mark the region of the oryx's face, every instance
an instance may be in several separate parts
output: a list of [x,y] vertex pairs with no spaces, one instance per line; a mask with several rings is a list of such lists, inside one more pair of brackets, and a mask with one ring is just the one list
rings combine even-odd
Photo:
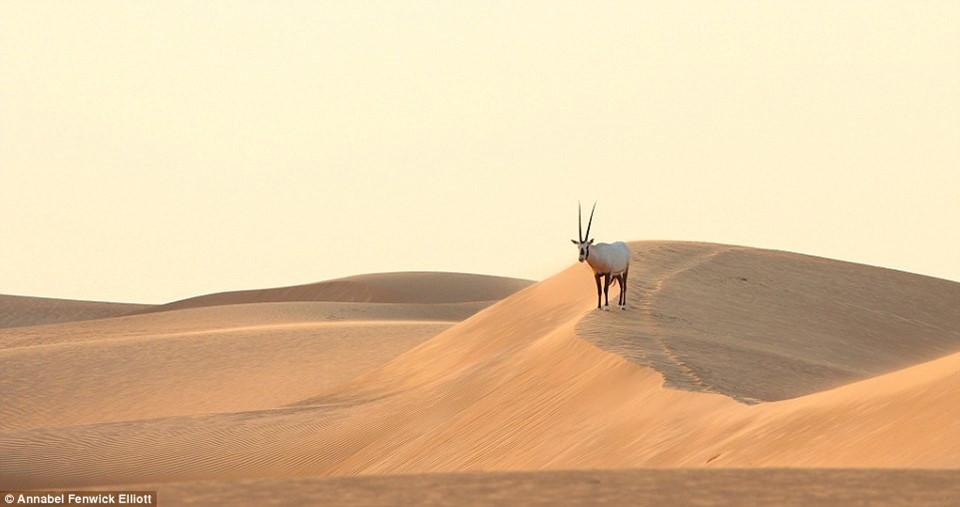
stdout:
[[590,252],[590,247],[593,243],[593,239],[589,238],[590,234],[590,228],[592,224],[592,219],[596,204],[595,202],[591,211],[586,234],[583,234],[582,229],[582,219],[580,215],[580,205],[578,201],[578,240],[571,239],[571,242],[578,246],[579,252],[579,262],[583,262],[589,258]]
[[590,252],[590,247],[593,243],[593,239],[583,242],[571,239],[571,242],[578,246],[579,252],[579,256],[578,258],[579,262],[583,262],[589,258]]

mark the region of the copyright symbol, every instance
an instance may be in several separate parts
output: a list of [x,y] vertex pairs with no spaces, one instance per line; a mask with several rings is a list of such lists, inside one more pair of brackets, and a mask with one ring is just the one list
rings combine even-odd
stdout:
[[10,494],[5,494],[4,499],[5,503],[12,504],[14,503],[15,499],[14,495]]

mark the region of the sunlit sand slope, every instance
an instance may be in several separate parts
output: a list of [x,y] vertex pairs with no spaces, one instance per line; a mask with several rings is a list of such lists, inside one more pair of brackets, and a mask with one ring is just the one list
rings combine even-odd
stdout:
[[269,408],[296,401],[347,380],[382,363],[478,311],[490,303],[404,304],[296,302],[247,304],[197,308],[97,320],[0,330],[0,389],[5,403],[0,404],[0,430],[52,427],[202,413]]
[[117,336],[106,339],[0,349],[0,390],[4,397],[0,409],[0,431],[63,427],[97,423],[232,411],[266,409],[289,403],[333,386],[382,363],[449,327],[453,323],[420,321],[292,322],[245,327]]
[[152,305],[83,301],[7,295],[0,295],[0,328],[5,328],[105,318],[128,314],[149,309]]
[[455,303],[499,300],[533,283],[528,280],[473,274],[436,272],[400,272],[361,275],[309,284],[277,288],[226,292],[199,296],[158,306],[146,311],[154,311],[205,306],[259,302],[316,301],[395,303]]
[[[625,354],[606,352],[578,334],[578,327],[624,326],[632,313],[647,314],[641,305],[622,314],[602,313],[590,317],[607,321],[582,323],[594,310],[593,280],[585,265],[575,265],[482,311],[378,367],[274,409],[238,411],[59,427],[13,429],[0,433],[0,482],[26,487],[290,477],[294,476],[579,468],[781,466],[832,467],[960,467],[960,354],[956,353],[832,389],[789,400],[746,405],[726,395],[664,387],[662,374]],[[632,278],[668,291],[679,267],[690,264],[690,249],[703,255],[728,248],[713,245],[635,244],[639,256]],[[953,309],[940,305],[896,313],[902,319],[944,325]],[[734,385],[750,385],[754,372],[722,362],[722,376]],[[804,285],[815,273],[795,278],[797,298],[813,298],[820,285]],[[736,267],[737,276],[762,281],[765,262]],[[873,352],[853,339],[854,353],[830,343],[863,365],[874,364],[860,355]],[[786,347],[782,355],[792,357],[791,340],[757,340],[759,349]],[[752,312],[790,311],[791,306],[767,305],[760,299]],[[793,317],[764,315],[759,321],[774,326]],[[793,323],[821,333],[821,320]],[[687,294],[691,307],[703,304],[695,290]],[[948,282],[935,281],[934,288],[952,295]],[[887,357],[883,340],[876,342],[876,357]],[[633,303],[657,305],[656,293]],[[274,384],[279,392],[291,389],[293,380]],[[663,248],[661,254],[644,256],[644,248]],[[823,260],[827,268],[842,274],[842,266]],[[878,286],[885,286],[882,270],[877,272]],[[782,270],[799,268],[784,260]]]
[[663,242],[632,242],[633,258],[629,290],[631,311],[589,316],[578,325],[578,333],[601,348],[657,369],[664,375],[669,386],[724,394],[748,402],[779,400],[807,394],[923,362],[960,350],[960,284],[903,272],[784,252],[701,243]]

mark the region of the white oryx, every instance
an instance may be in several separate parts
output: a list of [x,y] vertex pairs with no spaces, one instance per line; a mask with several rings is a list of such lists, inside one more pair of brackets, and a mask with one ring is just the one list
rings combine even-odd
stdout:
[[[626,244],[622,242],[593,244],[594,240],[589,238],[596,201],[593,206],[588,224],[586,235],[582,234],[582,220],[579,201],[578,204],[578,232],[580,236],[579,241],[570,239],[579,249],[579,262],[587,262],[593,270],[596,282],[598,303],[597,308],[601,309],[601,292],[605,298],[604,310],[609,310],[608,292],[612,280],[616,280],[620,287],[620,292],[618,304],[621,310],[626,310],[626,288],[631,254]],[[605,278],[601,289],[601,277]]]

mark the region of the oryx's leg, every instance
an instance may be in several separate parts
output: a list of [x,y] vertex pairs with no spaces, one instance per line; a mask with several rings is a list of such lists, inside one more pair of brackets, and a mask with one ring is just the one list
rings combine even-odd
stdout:
[[602,292],[601,283],[600,279],[602,275],[596,272],[595,277],[597,293],[597,309],[601,309],[601,296]]
[[615,283],[619,285],[619,275],[617,274],[611,274],[610,277],[610,288],[612,289]]
[[628,269],[622,273],[621,297],[622,300],[621,305],[621,309],[624,310],[626,309],[626,295],[628,275]]
[[623,280],[623,273],[620,273],[617,277],[617,283],[620,287],[620,293],[617,297],[617,307],[618,305],[622,311],[623,307],[623,291],[626,290],[626,284]]
[[603,289],[604,293],[604,310],[609,310],[609,301],[608,296],[609,288],[611,281],[611,277],[610,273],[604,273],[604,285]]

